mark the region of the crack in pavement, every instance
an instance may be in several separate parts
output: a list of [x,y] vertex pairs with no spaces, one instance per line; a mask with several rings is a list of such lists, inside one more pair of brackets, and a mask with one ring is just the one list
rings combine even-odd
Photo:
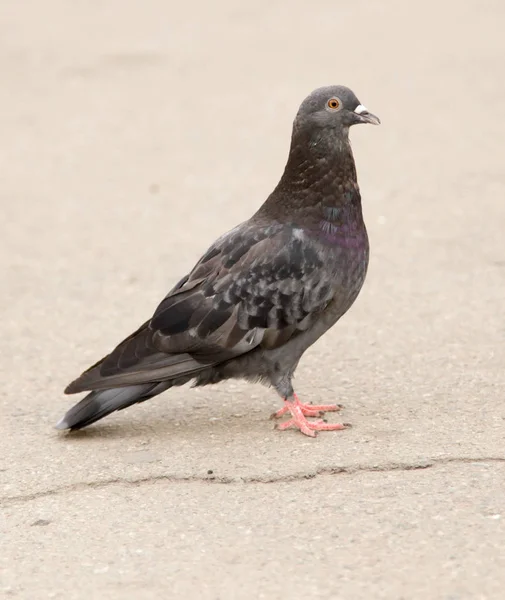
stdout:
[[136,487],[146,483],[165,481],[172,483],[190,483],[197,482],[211,484],[270,484],[308,480],[323,475],[352,474],[363,472],[382,472],[424,470],[444,464],[461,463],[505,463],[505,457],[448,457],[411,463],[385,463],[381,465],[365,465],[324,467],[315,471],[268,477],[251,476],[247,477],[220,477],[212,475],[203,476],[197,475],[180,476],[167,474],[133,478],[115,478],[86,482],[80,482],[24,495],[0,497],[0,503],[3,507],[11,505],[20,504],[46,497],[83,490],[103,488],[114,485],[120,485]]

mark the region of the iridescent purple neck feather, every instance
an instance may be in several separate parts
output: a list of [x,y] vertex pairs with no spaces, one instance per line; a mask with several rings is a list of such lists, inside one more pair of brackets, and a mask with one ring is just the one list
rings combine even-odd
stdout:
[[267,201],[257,213],[258,217],[266,217],[284,222],[292,222],[328,244],[351,248],[367,248],[368,242],[362,214],[361,201],[353,155],[348,136],[348,129],[310,129],[298,126],[295,122],[289,156],[283,175],[278,185]]

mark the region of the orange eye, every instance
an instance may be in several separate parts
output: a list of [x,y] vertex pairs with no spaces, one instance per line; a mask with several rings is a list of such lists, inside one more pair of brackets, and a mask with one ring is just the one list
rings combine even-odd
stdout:
[[332,98],[330,98],[327,103],[328,108],[332,110],[337,110],[340,108],[341,104],[339,99],[334,97]]

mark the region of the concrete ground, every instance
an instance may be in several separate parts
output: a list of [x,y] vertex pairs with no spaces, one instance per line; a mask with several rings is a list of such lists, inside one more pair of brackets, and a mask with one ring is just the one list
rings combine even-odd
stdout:
[[[503,163],[505,136],[505,6],[501,0],[342,2],[273,1],[168,3],[164,1],[19,0],[3,6],[0,16],[0,179],[2,292],[1,296],[0,597],[36,599],[343,599],[503,599],[505,582],[505,173]],[[352,312],[306,354],[297,373],[297,391],[306,401],[340,401],[353,430],[322,434],[314,441],[294,432],[276,432],[268,417],[280,404],[273,391],[237,382],[200,390],[175,389],[145,404],[114,415],[78,435],[61,435],[52,426],[76,399],[63,396],[64,386],[149,316],[162,296],[219,234],[251,215],[276,184],[286,159],[292,120],[300,102],[315,86],[346,83],[383,122],[382,128],[358,127],[351,132],[373,252],[368,280]]]

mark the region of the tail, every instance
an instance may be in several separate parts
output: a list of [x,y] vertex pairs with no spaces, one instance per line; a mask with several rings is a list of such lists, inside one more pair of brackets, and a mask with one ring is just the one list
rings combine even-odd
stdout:
[[124,409],[136,403],[144,401],[162,392],[171,387],[171,382],[165,381],[106,389],[91,392],[82,400],[72,407],[56,425],[56,429],[64,429],[77,430],[85,427],[101,419],[115,411]]

